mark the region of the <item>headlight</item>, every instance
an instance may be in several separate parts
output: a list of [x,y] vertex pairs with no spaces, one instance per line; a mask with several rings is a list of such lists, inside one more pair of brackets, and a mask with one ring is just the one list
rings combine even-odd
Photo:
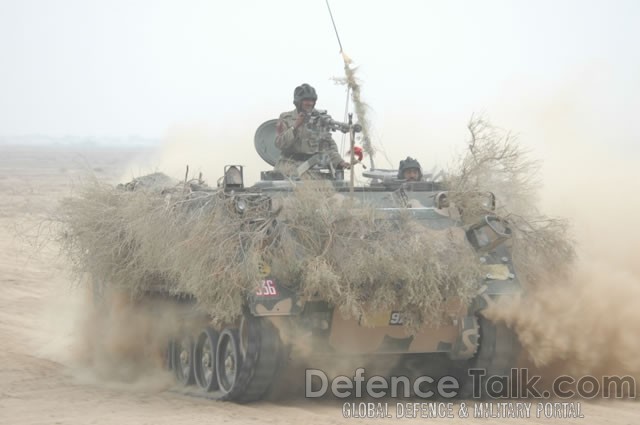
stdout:
[[434,199],[434,203],[436,208],[441,209],[447,208],[451,205],[450,204],[447,192],[440,192],[435,195]]
[[496,200],[495,196],[492,192],[488,192],[481,202],[482,207],[486,209],[487,210],[495,211],[496,207]]
[[511,229],[508,227],[507,222],[495,216],[485,216],[483,220],[479,223],[470,227],[467,233],[467,238],[476,249],[484,251],[490,251],[511,237]]
[[247,202],[245,199],[241,198],[236,198],[235,203],[235,208],[238,213],[243,214],[246,210],[247,206]]

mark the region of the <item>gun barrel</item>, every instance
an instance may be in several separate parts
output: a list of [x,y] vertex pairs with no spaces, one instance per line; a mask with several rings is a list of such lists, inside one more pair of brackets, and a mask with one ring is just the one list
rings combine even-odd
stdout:
[[326,110],[314,110],[307,115],[307,122],[309,126],[326,129],[332,131],[339,131],[343,133],[349,133],[353,127],[353,131],[357,133],[362,131],[362,126],[359,124],[354,124],[352,128],[348,123],[346,123],[334,120],[330,115],[328,115]]

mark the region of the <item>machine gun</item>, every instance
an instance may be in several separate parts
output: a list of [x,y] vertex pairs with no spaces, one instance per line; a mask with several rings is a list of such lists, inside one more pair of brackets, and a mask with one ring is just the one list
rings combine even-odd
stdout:
[[[339,131],[346,134],[350,132],[351,126],[347,123],[336,121],[328,114],[326,110],[319,110],[313,109],[310,113],[306,113],[305,123],[308,129],[318,131]],[[353,124],[352,126],[355,133],[361,132],[363,127],[359,124]]]

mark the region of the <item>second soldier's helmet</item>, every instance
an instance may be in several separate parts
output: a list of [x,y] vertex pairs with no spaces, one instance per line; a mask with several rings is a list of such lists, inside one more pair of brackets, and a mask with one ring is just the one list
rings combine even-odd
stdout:
[[404,171],[408,169],[414,168],[418,169],[419,173],[419,179],[422,179],[422,172],[420,164],[416,159],[409,157],[408,156],[405,160],[401,160],[400,162],[397,179],[404,179]]
[[317,95],[315,89],[310,85],[305,83],[295,88],[294,93],[294,98],[293,103],[299,110],[302,100],[307,99],[311,99],[317,102]]

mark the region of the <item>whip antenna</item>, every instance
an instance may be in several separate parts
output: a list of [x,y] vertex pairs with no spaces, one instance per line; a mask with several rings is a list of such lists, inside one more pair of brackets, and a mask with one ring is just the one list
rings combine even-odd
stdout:
[[[326,4],[331,20],[334,30],[340,49],[340,53],[343,54],[343,49],[335,21],[328,0],[325,0]],[[344,117],[343,121],[347,122],[346,121],[348,117],[349,104],[350,92],[350,87],[351,86],[347,85],[347,92],[345,104],[345,108]],[[341,144],[340,148],[343,153],[345,152],[344,146],[346,137],[346,134],[343,134],[341,138]]]
[[328,0],[325,0],[332,23],[337,39],[340,49],[340,53],[344,52],[343,51],[342,45],[341,42],[336,25],[334,20]]

